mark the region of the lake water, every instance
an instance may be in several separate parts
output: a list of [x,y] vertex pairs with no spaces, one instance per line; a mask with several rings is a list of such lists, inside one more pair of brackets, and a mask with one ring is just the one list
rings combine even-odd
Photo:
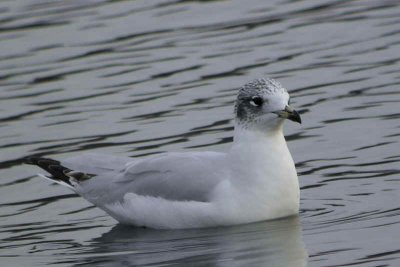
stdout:
[[[242,1],[100,1],[9,0],[0,2],[0,258],[1,266],[316,266],[400,266],[400,112],[400,3],[396,1],[341,0],[323,1],[260,0]],[[227,151],[232,139],[232,122],[233,102],[239,86],[260,76],[277,78],[291,93],[293,106],[302,113],[303,124],[286,123],[285,130],[289,146],[297,166],[301,187],[301,211],[299,217],[224,228],[162,231],[121,226],[103,212],[61,186],[50,184],[34,175],[39,169],[21,164],[21,158],[29,155],[46,156],[60,159],[86,152],[108,153],[135,157],[170,151],[204,150]]]

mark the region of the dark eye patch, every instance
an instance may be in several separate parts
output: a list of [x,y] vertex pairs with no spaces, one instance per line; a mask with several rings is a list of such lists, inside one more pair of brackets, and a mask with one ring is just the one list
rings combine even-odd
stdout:
[[264,101],[262,100],[264,99],[258,96],[255,96],[251,98],[250,103],[251,105],[256,106],[260,106],[262,105]]

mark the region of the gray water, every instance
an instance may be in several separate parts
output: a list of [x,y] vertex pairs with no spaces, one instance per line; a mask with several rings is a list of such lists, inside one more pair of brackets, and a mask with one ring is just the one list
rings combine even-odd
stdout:
[[[400,112],[400,2],[377,0],[294,1],[287,0],[261,1],[100,1],[9,0],[0,2],[0,266],[400,266],[400,167]],[[301,187],[301,211],[299,216],[281,220],[221,228],[163,231],[120,226],[103,212],[61,186],[50,184],[34,175],[39,169],[21,164],[22,157],[31,155],[52,157],[60,159],[86,152],[105,153],[135,157],[170,151],[208,150],[227,151],[232,139],[232,112],[236,88],[260,76],[277,78],[291,92],[293,105],[302,113],[303,124],[286,123],[285,130],[289,146],[297,166]]]

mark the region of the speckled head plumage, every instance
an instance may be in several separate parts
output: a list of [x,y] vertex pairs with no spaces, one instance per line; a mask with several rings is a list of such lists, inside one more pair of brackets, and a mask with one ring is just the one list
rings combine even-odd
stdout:
[[235,111],[236,121],[241,125],[247,128],[250,126],[258,125],[262,128],[269,125],[278,124],[285,118],[301,123],[299,114],[289,106],[289,101],[290,97],[286,89],[277,81],[268,77],[267,79],[258,79],[246,84],[239,89],[235,106]]

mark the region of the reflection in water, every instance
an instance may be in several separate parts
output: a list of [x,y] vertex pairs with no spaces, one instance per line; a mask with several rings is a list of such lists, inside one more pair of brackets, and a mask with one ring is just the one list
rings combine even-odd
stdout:
[[301,239],[301,226],[297,216],[284,219],[238,226],[201,229],[163,231],[118,225],[100,237],[92,240],[82,253],[85,257],[76,259],[77,266],[145,266],[149,265],[176,266],[191,266],[195,265],[218,266],[272,266],[299,267],[307,265],[307,254]]

